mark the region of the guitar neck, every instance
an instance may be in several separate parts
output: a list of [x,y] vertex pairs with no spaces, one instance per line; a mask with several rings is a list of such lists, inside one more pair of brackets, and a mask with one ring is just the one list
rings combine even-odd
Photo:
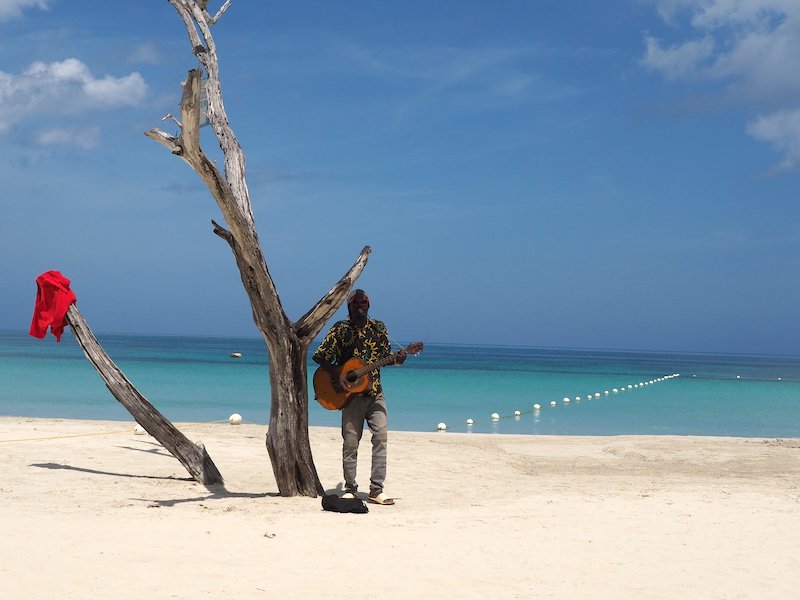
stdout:
[[389,365],[395,363],[397,358],[397,353],[395,353],[383,358],[366,364],[361,368],[353,372],[359,377],[374,370],[374,369]]

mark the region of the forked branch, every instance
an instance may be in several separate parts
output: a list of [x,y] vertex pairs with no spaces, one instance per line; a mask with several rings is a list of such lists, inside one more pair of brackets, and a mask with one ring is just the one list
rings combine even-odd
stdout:
[[371,250],[371,246],[365,246],[353,265],[328,293],[323,296],[312,308],[295,323],[294,328],[298,337],[310,340],[314,338],[342,303],[365,268]]

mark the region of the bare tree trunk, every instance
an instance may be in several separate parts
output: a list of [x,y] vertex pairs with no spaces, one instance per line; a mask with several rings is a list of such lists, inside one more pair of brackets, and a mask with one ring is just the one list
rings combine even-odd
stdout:
[[125,407],[135,420],[182,464],[196,481],[204,485],[223,484],[223,478],[202,444],[195,444],[190,441],[150,403],[143,397],[106,353],[95,337],[76,305],[72,304],[67,312],[66,318],[87,358],[99,373],[112,395]]
[[313,496],[324,491],[316,471],[308,438],[308,405],[306,360],[307,350],[296,337],[290,336],[288,348],[270,352],[272,357],[270,366],[271,406],[269,426],[266,438],[266,444],[276,481],[280,481],[279,488],[281,495],[288,496],[300,495]]
[[[304,316],[294,323],[285,314],[278,293],[265,262],[256,230],[245,175],[244,153],[227,119],[221,93],[216,45],[210,31],[231,3],[227,0],[213,18],[206,10],[207,1],[198,0],[169,0],[183,20],[193,52],[202,68],[190,70],[182,89],[180,134],[176,137],[153,128],[145,134],[163,145],[186,162],[205,183],[222,212],[227,228],[212,221],[215,233],[229,244],[239,270],[241,279],[249,298],[255,323],[265,340],[270,357],[271,411],[266,443],[280,494],[284,496],[304,495],[312,497],[323,491],[313,461],[308,435],[308,398],[306,361],[308,349],[314,338],[341,304],[365,267],[371,249],[366,245],[350,269]],[[225,174],[204,154],[200,146],[200,95],[203,82],[208,104],[207,117],[224,155]]]

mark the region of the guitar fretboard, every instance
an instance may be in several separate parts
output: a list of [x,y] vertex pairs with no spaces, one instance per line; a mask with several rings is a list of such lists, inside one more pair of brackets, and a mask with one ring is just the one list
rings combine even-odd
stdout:
[[379,368],[393,363],[397,360],[398,353],[395,353],[389,356],[366,364],[361,368],[352,372],[358,377],[359,377],[374,370],[375,368]]

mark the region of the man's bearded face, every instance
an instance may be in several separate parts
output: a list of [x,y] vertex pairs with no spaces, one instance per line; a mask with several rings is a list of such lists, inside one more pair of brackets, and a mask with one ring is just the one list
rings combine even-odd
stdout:
[[354,296],[349,302],[348,309],[351,316],[356,316],[365,317],[368,312],[370,304],[368,296],[362,294]]

